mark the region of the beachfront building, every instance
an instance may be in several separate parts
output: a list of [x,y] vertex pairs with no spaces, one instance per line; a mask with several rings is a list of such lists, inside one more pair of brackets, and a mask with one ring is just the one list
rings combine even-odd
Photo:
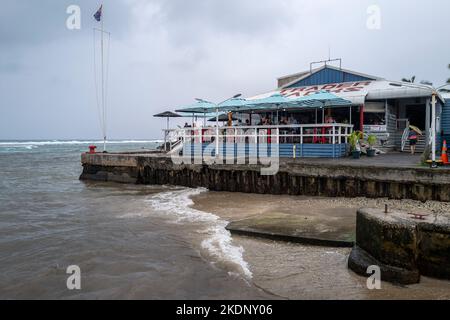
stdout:
[[[328,110],[330,114],[335,114],[339,118],[349,119],[354,128],[362,131],[367,134],[376,134],[379,138],[380,144],[386,151],[395,150],[403,151],[408,144],[406,130],[410,124],[417,127],[424,132],[419,141],[419,147],[423,148],[431,140],[432,110],[432,96],[434,88],[427,85],[387,80],[383,78],[331,66],[325,64],[323,67],[305,72],[278,78],[278,91],[287,97],[308,95],[319,90],[326,90],[340,97],[352,101],[350,115],[345,118],[346,110]],[[438,93],[436,103],[436,127],[437,137],[441,136],[442,118],[445,100],[442,95]]]
[[441,122],[441,140],[439,141],[447,140],[445,141],[450,142],[450,85],[447,86],[443,88],[442,87],[442,91],[440,91],[442,96],[445,101],[442,111]]
[[[177,139],[174,145],[183,145],[184,152],[197,148],[212,155],[222,153],[259,152],[259,145],[266,144],[272,147],[276,144],[280,157],[342,157],[347,155],[349,148],[348,135],[354,130],[359,130],[368,135],[373,134],[378,138],[377,149],[387,152],[404,150],[408,148],[408,133],[410,124],[418,128],[424,133],[419,140],[417,151],[423,150],[432,140],[433,114],[435,112],[436,148],[439,149],[443,137],[450,138],[450,101],[446,102],[444,93],[436,92],[432,86],[390,80],[333,66],[325,61],[321,67],[298,73],[278,78],[278,89],[245,99],[235,97],[217,105],[200,99],[193,105],[178,109],[177,111],[195,116],[214,113],[228,114],[225,122],[214,121],[210,126],[205,124],[191,128],[185,128],[169,132]],[[433,94],[435,103],[433,108]]]

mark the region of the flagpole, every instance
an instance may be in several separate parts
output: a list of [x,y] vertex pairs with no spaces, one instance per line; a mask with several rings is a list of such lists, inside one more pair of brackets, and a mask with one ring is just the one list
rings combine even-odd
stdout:
[[104,89],[105,85],[104,80],[104,13],[103,15],[104,11],[103,3],[102,1],[101,8],[102,12],[101,13],[101,70],[102,82],[101,80],[102,86],[101,85],[102,94],[102,101],[103,123],[103,150],[105,153],[106,149],[106,113],[105,108],[106,108],[105,104]]

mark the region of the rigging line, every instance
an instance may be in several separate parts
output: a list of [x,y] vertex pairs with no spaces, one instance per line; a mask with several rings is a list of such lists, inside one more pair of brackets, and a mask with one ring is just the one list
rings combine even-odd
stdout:
[[105,97],[105,82],[104,77],[105,73],[104,68],[104,60],[103,62],[104,56],[104,50],[102,50],[102,110],[103,128],[103,136],[105,140],[106,134],[106,118],[105,114],[106,110]]
[[107,105],[108,99],[108,85],[109,81],[110,53],[110,48],[111,36],[108,32],[108,40],[106,54],[105,83],[105,112],[105,124],[104,122],[105,128],[105,134],[106,134],[108,126],[107,127],[108,111]]
[[97,76],[97,72],[96,53],[96,31],[97,30],[93,29],[93,49],[94,54],[93,58],[94,68],[94,76],[95,90],[97,109],[97,114],[100,128],[103,132],[102,113],[99,98],[99,94]]
[[[103,16],[104,12],[102,12],[101,23],[101,75],[101,80],[102,110],[103,129],[103,133],[104,151],[105,151],[106,140],[105,109],[105,99],[104,92],[105,88],[104,73],[104,25],[104,18]],[[102,5],[102,10],[103,8],[103,3]]]

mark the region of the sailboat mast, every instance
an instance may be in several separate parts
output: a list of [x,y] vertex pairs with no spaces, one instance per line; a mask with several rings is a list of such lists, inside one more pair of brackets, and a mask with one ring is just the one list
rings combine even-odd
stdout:
[[105,96],[104,67],[104,12],[103,1],[101,5],[102,10],[101,25],[101,79],[102,77],[101,84],[102,108],[103,132],[103,151],[106,151],[106,113]]

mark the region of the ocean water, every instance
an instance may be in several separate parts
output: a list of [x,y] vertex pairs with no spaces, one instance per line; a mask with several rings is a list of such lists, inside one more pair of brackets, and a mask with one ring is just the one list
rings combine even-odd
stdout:
[[[365,277],[358,276],[347,268],[347,258],[351,249],[315,247],[231,235],[225,228],[227,222],[263,213],[283,213],[310,215],[314,212],[316,218],[335,220],[337,215],[350,225],[354,223],[352,216],[360,205],[380,206],[376,201],[362,200],[260,195],[218,192],[169,186],[149,186],[80,181],[81,167],[80,156],[92,143],[101,146],[100,141],[0,141],[0,299],[280,299],[450,299],[450,282],[422,277],[420,285],[398,286],[383,282],[381,290],[367,290]],[[155,149],[158,143],[154,141],[131,141],[118,141],[108,144],[108,151],[130,151]],[[66,283],[68,278],[67,267],[77,265],[81,271],[81,290],[68,290]]]
[[[244,258],[244,249],[233,241],[229,232],[225,230],[226,221],[214,214],[192,209],[190,196],[201,194],[207,190],[181,188],[165,186],[145,186],[79,181],[81,171],[80,156],[92,143],[101,146],[100,141],[0,141],[0,299],[219,299],[272,298],[273,296],[254,285],[252,270]],[[154,141],[116,141],[108,144],[108,151],[155,149],[158,143]],[[73,265],[79,266],[81,273],[81,290],[69,290],[66,284],[68,277],[67,268]]]

